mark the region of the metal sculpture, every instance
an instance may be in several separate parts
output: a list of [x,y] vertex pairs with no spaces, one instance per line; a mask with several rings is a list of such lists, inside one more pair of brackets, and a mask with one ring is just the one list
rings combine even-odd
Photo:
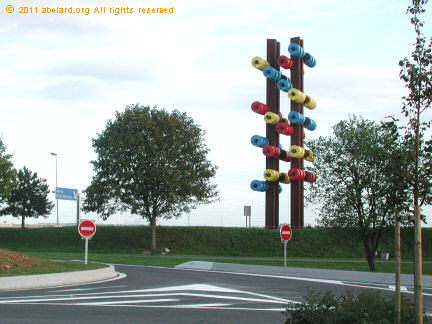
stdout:
[[[257,56],[252,59],[252,66],[262,71],[266,79],[266,104],[256,101],[251,104],[251,111],[263,115],[266,123],[266,136],[253,135],[250,142],[255,146],[262,148],[262,152],[266,159],[266,169],[263,175],[265,181],[253,180],[250,185],[252,190],[266,193],[265,228],[279,228],[279,194],[283,188],[278,183],[291,184],[291,225],[295,228],[302,228],[304,223],[303,208],[303,182],[315,183],[317,174],[303,169],[303,159],[312,163],[315,159],[314,152],[303,148],[303,140],[305,136],[303,128],[313,132],[317,127],[316,121],[303,115],[303,107],[313,110],[317,105],[315,99],[303,93],[303,64],[312,68],[317,64],[314,57],[303,49],[303,42],[300,37],[292,38],[288,48],[291,58],[281,55],[279,42],[272,39],[267,39],[267,61]],[[290,111],[286,119],[279,111],[280,91],[285,92],[291,101]],[[283,150],[279,142],[279,134],[291,137],[291,146],[288,151]],[[285,173],[279,171],[279,161],[290,162],[292,167]],[[291,70],[291,79],[279,71],[280,67]]]

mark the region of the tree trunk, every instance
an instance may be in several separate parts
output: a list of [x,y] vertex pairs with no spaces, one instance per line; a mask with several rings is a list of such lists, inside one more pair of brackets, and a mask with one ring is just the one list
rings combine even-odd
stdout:
[[22,219],[21,228],[24,229],[25,227],[25,215],[22,215]]
[[375,256],[375,251],[373,251],[371,250],[369,242],[367,238],[364,238],[363,241],[364,243],[365,253],[369,268],[369,271],[374,272],[375,272],[375,266],[374,262]]
[[156,218],[151,218],[150,222],[151,230],[152,239],[151,242],[151,251],[154,252],[155,252],[157,247],[156,240]]
[[374,261],[375,257],[375,253],[371,251],[367,256],[367,259],[370,273],[371,272],[375,272],[375,266]]

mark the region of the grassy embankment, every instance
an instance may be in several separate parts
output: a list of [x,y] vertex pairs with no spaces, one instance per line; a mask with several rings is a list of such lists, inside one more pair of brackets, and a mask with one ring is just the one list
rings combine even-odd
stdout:
[[[89,260],[114,263],[165,266],[171,266],[192,260],[205,260],[210,261],[282,266],[283,249],[278,232],[261,229],[202,227],[158,227],[158,247],[170,247],[170,257],[152,256],[147,253],[150,242],[150,229],[146,226],[99,226],[96,234],[89,244]],[[287,245],[287,257],[291,259],[318,259],[319,262],[305,260],[288,262],[288,266],[367,271],[368,267],[364,260],[362,242],[352,233],[322,228],[306,228],[301,230],[294,230],[292,239]],[[80,238],[75,227],[63,228],[13,229],[0,229],[0,247],[22,252],[34,256],[47,259],[83,259],[83,242]],[[413,261],[413,229],[402,229],[402,261]],[[425,261],[432,261],[432,229],[423,229],[423,255]],[[389,232],[383,234],[382,242],[380,251],[389,252],[392,256],[394,249],[394,234]],[[390,261],[375,264],[378,272],[394,272],[394,264]],[[403,273],[412,273],[414,267],[411,262],[402,265]],[[432,265],[426,262],[423,269],[425,274],[432,275]],[[215,257],[235,257],[236,260],[219,259]],[[249,260],[252,258],[263,258],[272,260]],[[342,258],[347,262],[340,262]]]
[[43,260],[25,255],[2,249],[0,249],[0,277],[34,274],[41,274],[67,272],[97,269],[105,267],[105,265],[92,263],[85,265],[81,263],[64,261],[58,262]]

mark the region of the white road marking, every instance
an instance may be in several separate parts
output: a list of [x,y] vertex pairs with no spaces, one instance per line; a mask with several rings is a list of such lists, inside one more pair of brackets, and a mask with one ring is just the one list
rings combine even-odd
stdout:
[[104,287],[88,288],[82,288],[70,289],[54,290],[54,292],[65,292],[82,291],[99,290],[106,289],[117,288],[126,287],[126,285],[119,285],[117,286],[108,286]]
[[[201,307],[198,303],[197,305],[128,305],[128,307],[143,308],[173,308],[200,309],[206,309],[225,310],[223,311],[230,310],[234,310],[257,311],[272,311],[281,312],[287,310],[284,308],[260,308],[232,307],[228,307],[229,305],[226,307],[214,306],[203,304]],[[111,306],[114,307],[122,307],[124,306],[116,305]],[[99,305],[102,306],[106,306],[104,305]]]
[[[101,307],[122,307],[145,308],[159,308],[190,309],[205,309],[224,310],[222,311],[231,310],[258,311],[272,311],[281,312],[287,310],[284,308],[260,308],[232,307],[228,307],[232,304],[202,304],[200,307],[200,304],[192,305],[136,305],[130,304],[132,305],[108,305],[102,304],[96,306]],[[73,305],[77,305],[73,303],[29,303],[27,304],[36,305],[70,305],[75,306]],[[221,307],[226,305],[227,307]]]
[[30,299],[12,300],[0,300],[0,304],[20,303],[35,302],[59,301],[80,300],[100,299],[119,298],[126,298],[145,297],[166,296],[170,296],[173,294],[146,294],[124,295],[106,295],[110,292],[106,292],[103,296],[87,296],[67,295],[59,296],[56,298],[42,298],[44,297]]
[[[114,301],[96,302],[78,303],[74,303],[74,305],[97,306],[100,305],[108,305],[127,304],[132,302],[129,300],[127,301]],[[150,303],[163,302],[167,302],[180,301],[177,299],[147,299],[143,300],[133,300],[133,303]]]
[[[42,296],[5,298],[0,299],[0,304],[48,304],[65,305],[98,306],[137,307],[148,306],[143,304],[149,303],[180,302],[180,304],[172,305],[150,305],[155,306],[174,308],[197,308],[206,309],[210,308],[221,309],[236,309],[232,303],[207,303],[181,304],[179,297],[197,297],[198,300],[206,299],[218,299],[235,302],[246,302],[264,304],[287,304],[290,300],[262,294],[204,284],[191,284],[187,285],[122,291],[110,291],[90,293],[85,293]],[[250,310],[265,309],[267,308],[252,308],[243,307],[238,309]],[[271,310],[281,310],[281,308],[268,308]]]
[[[394,285],[388,285],[388,288],[391,290],[396,291],[396,286]],[[401,291],[408,292],[408,288],[404,286],[401,286],[400,289]]]
[[[222,273],[240,275],[249,276],[264,277],[282,279],[295,280],[315,282],[326,283],[336,285],[350,286],[354,287],[372,289],[384,290],[388,291],[392,291],[392,289],[385,287],[370,286],[359,284],[334,280],[327,279],[311,278],[295,277],[291,276],[269,275],[261,274],[243,273],[226,271],[214,270],[207,270],[191,269],[187,269],[175,268],[175,270],[192,271],[203,272],[207,272]],[[424,296],[432,296],[432,294],[422,292]],[[413,291],[402,291],[405,293],[413,294]],[[425,289],[431,289],[429,288],[422,288]]]
[[[288,300],[282,300],[284,301],[268,299],[251,298],[234,296],[222,295],[199,294],[195,293],[182,293],[176,293],[154,294],[146,294],[126,295],[104,296],[92,296],[76,297],[72,295],[63,297],[53,298],[36,298],[32,299],[12,300],[4,300],[0,301],[0,304],[22,303],[31,302],[63,301],[74,300],[106,299],[113,298],[124,298],[147,297],[176,296],[185,296],[200,297],[220,299],[236,300],[257,302],[272,303],[283,304],[288,302]],[[127,302],[135,302],[130,300]]]

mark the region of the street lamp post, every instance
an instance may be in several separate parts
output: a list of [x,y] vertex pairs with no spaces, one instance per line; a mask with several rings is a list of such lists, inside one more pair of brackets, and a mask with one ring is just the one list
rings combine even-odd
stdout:
[[[57,174],[58,176],[57,169],[57,153],[50,152],[52,153],[49,153],[53,156],[55,156],[56,164],[56,184],[55,195],[56,193],[56,192],[58,184],[58,178]],[[56,208],[57,224],[57,228],[59,225],[59,221],[58,204],[58,199],[56,199]]]

